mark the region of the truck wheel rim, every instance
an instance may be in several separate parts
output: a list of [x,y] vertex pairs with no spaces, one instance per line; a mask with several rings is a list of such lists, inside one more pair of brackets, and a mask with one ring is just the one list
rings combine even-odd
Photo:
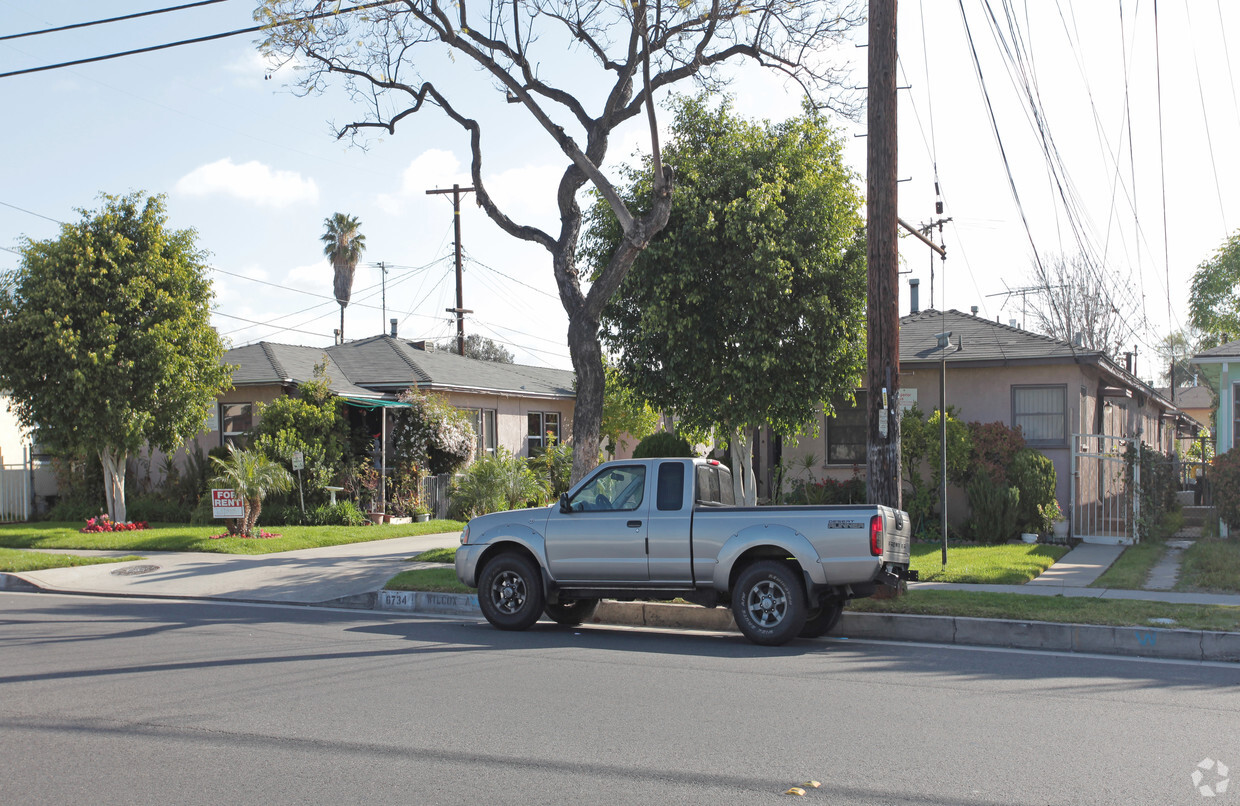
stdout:
[[783,586],[772,580],[766,580],[753,585],[750,589],[747,596],[746,606],[751,618],[759,627],[772,627],[778,625],[786,616],[788,605],[788,596]]
[[491,594],[492,602],[497,610],[510,615],[520,611],[524,605],[527,597],[525,581],[521,575],[512,571],[505,571],[497,576],[491,587]]

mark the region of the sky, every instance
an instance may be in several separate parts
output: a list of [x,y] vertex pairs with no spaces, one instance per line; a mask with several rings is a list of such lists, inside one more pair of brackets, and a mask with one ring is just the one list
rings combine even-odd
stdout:
[[[1153,347],[1168,331],[1186,326],[1190,275],[1240,224],[1240,101],[1240,4],[1219,0],[1067,2],[905,0],[898,5],[900,217],[918,226],[935,218],[935,177],[942,193],[946,262],[909,237],[902,240],[901,312],[909,311],[907,279],[921,280],[921,307],[953,308],[1030,327],[1036,298],[1007,292],[1028,287],[1033,262],[1086,251],[1115,274],[1115,301],[1133,324],[1139,375],[1155,377]],[[438,109],[407,118],[394,134],[370,138],[363,148],[335,138],[335,127],[357,118],[360,109],[337,85],[303,98],[293,91],[294,73],[264,63],[250,34],[93,63],[0,78],[7,125],[0,130],[0,272],[16,268],[23,239],[54,239],[60,225],[100,206],[99,194],[165,193],[171,227],[194,229],[209,258],[215,290],[213,322],[231,346],[265,341],[330,345],[341,318],[320,237],[326,217],[341,211],[359,217],[367,245],[345,316],[346,339],[385,333],[394,317],[402,338],[444,340],[455,334],[451,197],[425,191],[468,182],[468,140]],[[466,329],[503,343],[520,363],[571,369],[566,342],[567,320],[555,290],[548,252],[504,234],[466,195],[462,212]],[[0,2],[0,74],[250,27],[254,0],[235,0],[134,20],[6,40],[16,34],[172,6],[159,0]],[[484,122],[484,182],[512,217],[551,228],[558,223],[553,188],[567,162],[554,143],[469,66],[457,63],[441,78]],[[800,111],[798,88],[754,66],[732,71],[735,108],[745,116],[780,120]],[[575,54],[550,45],[542,66],[590,97],[589,72]],[[640,119],[614,137],[606,169],[610,174],[648,144]],[[864,122],[839,120],[847,160],[863,184],[866,158]],[[829,58],[851,61],[857,86],[865,85],[865,28]]]

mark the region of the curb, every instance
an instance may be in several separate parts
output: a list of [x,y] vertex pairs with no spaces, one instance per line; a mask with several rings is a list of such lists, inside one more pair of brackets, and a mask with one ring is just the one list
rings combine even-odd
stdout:
[[40,592],[44,590],[21,577],[8,573],[0,573],[0,591],[35,592]]
[[[1240,634],[1180,629],[1106,626],[959,617],[845,612],[830,637],[836,637],[1024,649],[1183,660],[1240,662]],[[603,601],[589,623],[612,625],[739,633],[730,610],[721,607],[710,609],[692,605],[640,602]],[[349,599],[374,597],[373,610],[472,617],[481,618],[476,595],[394,591],[383,591]],[[338,599],[333,606],[351,606]]]

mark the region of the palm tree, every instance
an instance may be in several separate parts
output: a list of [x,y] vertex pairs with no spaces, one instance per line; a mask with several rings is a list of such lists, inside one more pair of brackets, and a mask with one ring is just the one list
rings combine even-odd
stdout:
[[343,342],[344,330],[344,310],[350,300],[355,269],[365,248],[365,236],[360,233],[360,219],[339,212],[324,220],[326,229],[321,239],[324,243],[324,253],[332,263],[334,270],[334,294],[341,308],[340,336]]
[[289,491],[293,485],[292,475],[280,464],[271,460],[259,451],[238,449],[230,444],[230,454],[226,460],[211,457],[220,472],[211,482],[212,486],[232,488],[243,501],[245,514],[240,525],[234,520],[229,523],[229,533],[250,537],[256,525],[262,506],[262,500],[268,493]]

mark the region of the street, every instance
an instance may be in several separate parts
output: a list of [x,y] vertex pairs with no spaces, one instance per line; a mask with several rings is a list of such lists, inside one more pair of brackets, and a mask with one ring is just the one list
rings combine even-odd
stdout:
[[[1240,801],[1240,785],[1222,792],[1218,766],[1201,772],[1198,763],[1210,758],[1240,772],[1240,666],[838,640],[798,641],[781,648],[758,648],[739,636],[596,627],[567,629],[541,624],[526,633],[502,633],[482,623],[296,607],[0,592],[0,803],[118,803],[715,804],[794,803],[1166,804],[1202,802],[1192,774],[1220,794],[1210,802]],[[811,778],[823,784],[799,799],[781,793]]]

